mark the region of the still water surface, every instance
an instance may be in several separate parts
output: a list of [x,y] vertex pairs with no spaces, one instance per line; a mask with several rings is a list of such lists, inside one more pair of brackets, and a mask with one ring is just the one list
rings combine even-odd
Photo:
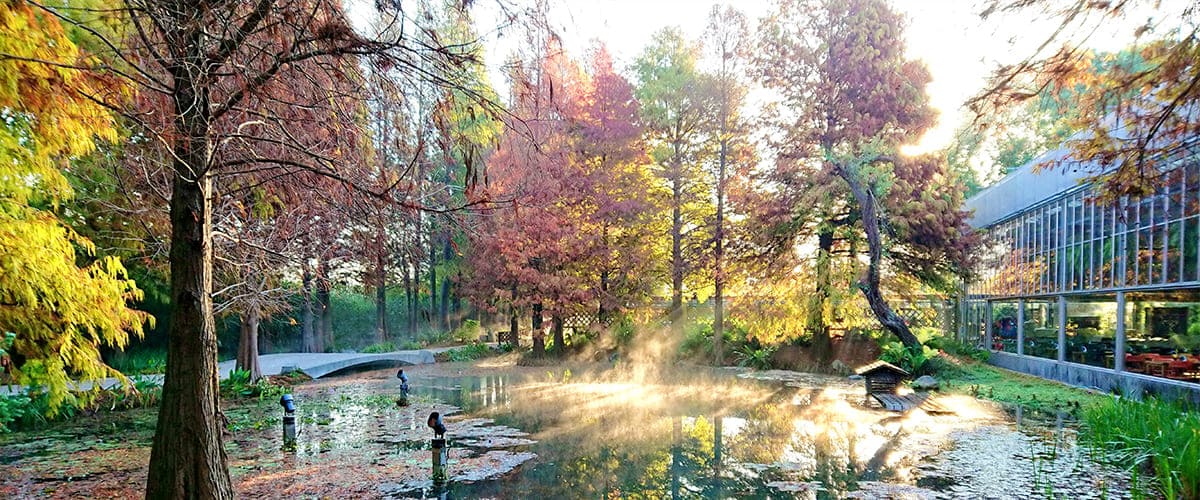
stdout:
[[[1062,417],[1009,412],[965,396],[939,396],[939,403],[954,413],[931,415],[919,409],[903,415],[865,406],[862,385],[844,378],[786,372],[735,372],[690,368],[672,371],[605,370],[591,373],[549,368],[536,376],[416,377],[412,383],[416,397],[433,398],[462,409],[462,414],[448,419],[450,447],[484,453],[502,450],[523,457],[514,471],[495,479],[464,481],[461,469],[448,487],[436,490],[427,483],[397,485],[383,492],[391,497],[515,498],[1120,498],[1128,496],[1127,474],[1092,462],[1084,451],[1074,446],[1074,422]],[[497,423],[498,436],[478,429],[480,421]],[[451,477],[458,464],[450,460]],[[456,432],[456,422],[469,424]]]

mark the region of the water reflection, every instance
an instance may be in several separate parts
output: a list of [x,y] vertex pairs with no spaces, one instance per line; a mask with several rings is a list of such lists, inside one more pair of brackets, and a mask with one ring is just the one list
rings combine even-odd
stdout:
[[[530,432],[535,443],[512,448],[535,453],[538,457],[505,480],[451,485],[449,497],[536,497],[763,498],[784,496],[806,498],[842,498],[861,488],[887,498],[901,485],[911,493],[937,495],[934,490],[989,495],[975,488],[968,465],[978,470],[1003,461],[1013,475],[1032,476],[1046,453],[1025,450],[1010,457],[989,457],[991,441],[1003,443],[1002,453],[1021,443],[1044,443],[1055,450],[1073,436],[1062,414],[1032,421],[1024,414],[1015,415],[1016,424],[1029,435],[1013,430],[1013,417],[967,397],[942,397],[958,414],[932,417],[919,410],[903,415],[862,407],[862,388],[843,379],[814,377],[782,382],[737,379],[723,372],[633,374],[606,372],[580,373],[549,369],[537,376],[436,377],[417,380],[415,391],[463,408],[466,414],[494,419],[497,423]],[[952,457],[951,475],[939,475],[928,459],[960,440],[974,451]],[[1085,462],[1074,479],[1087,482],[1097,473]],[[1048,475],[1025,491],[1043,492]],[[1120,480],[1107,479],[1110,494],[1119,490]]]

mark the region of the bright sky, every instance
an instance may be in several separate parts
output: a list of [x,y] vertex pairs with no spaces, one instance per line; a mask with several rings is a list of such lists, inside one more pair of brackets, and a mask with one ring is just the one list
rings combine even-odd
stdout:
[[[910,153],[941,149],[950,143],[955,129],[968,118],[961,110],[962,103],[981,88],[987,75],[997,64],[1015,62],[1026,56],[1045,39],[1055,24],[1027,14],[1022,18],[981,20],[977,14],[981,8],[972,0],[893,0],[892,5],[907,17],[907,49],[910,57],[924,60],[934,77],[928,89],[933,104],[940,112],[939,122]],[[598,38],[606,43],[620,67],[627,67],[657,31],[666,26],[679,26],[688,37],[697,38],[702,34],[712,3],[733,4],[751,19],[751,29],[775,3],[767,0],[746,0],[731,2],[708,2],[701,0],[568,0],[552,3],[550,18],[572,56],[582,58],[592,41]],[[1131,40],[1129,25],[1118,26],[1106,25],[1089,39],[1094,48],[1105,50],[1119,49]],[[487,41],[489,65],[500,65],[521,37],[515,34]],[[483,32],[497,25],[487,1],[477,1],[474,15]],[[1144,20],[1154,12],[1141,12],[1132,17]]]

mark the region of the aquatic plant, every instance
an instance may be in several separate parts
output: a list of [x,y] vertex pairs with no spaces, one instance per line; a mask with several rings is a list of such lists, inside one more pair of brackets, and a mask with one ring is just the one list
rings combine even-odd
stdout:
[[1120,398],[1109,398],[1103,403],[1083,410],[1084,431],[1079,438],[1090,446],[1096,455],[1109,461],[1152,473],[1157,480],[1154,487],[1164,498],[1200,498],[1200,414],[1190,411],[1177,403],[1163,401],[1153,397],[1141,402]]

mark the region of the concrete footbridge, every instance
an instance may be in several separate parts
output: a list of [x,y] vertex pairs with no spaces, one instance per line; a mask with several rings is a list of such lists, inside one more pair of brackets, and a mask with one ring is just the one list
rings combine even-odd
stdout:
[[[277,375],[294,370],[298,370],[315,379],[343,370],[380,368],[435,363],[435,354],[453,349],[457,346],[400,351],[385,353],[284,353],[259,355],[260,370],[263,376]],[[228,379],[235,367],[236,359],[218,363],[218,373],[221,380]],[[18,394],[25,392],[25,387],[17,385],[0,385],[0,395]],[[163,375],[146,375],[130,377],[135,379],[162,385]],[[108,389],[120,386],[121,380],[114,378],[107,378],[99,382],[102,388]],[[94,386],[92,381],[74,383],[74,390],[89,390]]]
[[[385,353],[286,353],[259,355],[260,372],[265,376],[282,374],[294,370],[298,370],[315,379],[346,369],[356,369],[379,368],[410,365],[430,364],[435,362],[435,354],[450,348],[435,348],[431,349],[400,351]],[[235,368],[235,359],[219,363],[218,367],[221,380],[228,378]]]

